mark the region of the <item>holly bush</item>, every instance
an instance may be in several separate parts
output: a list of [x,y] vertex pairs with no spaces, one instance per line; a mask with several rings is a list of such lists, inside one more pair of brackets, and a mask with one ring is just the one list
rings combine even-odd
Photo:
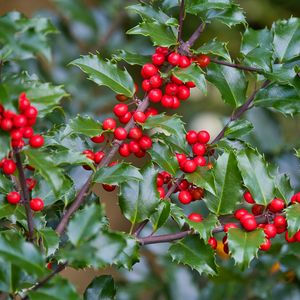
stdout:
[[[110,116],[72,115],[72,110],[66,116],[61,101],[69,95],[63,86],[45,82],[24,68],[28,60],[50,61],[51,57],[48,35],[58,34],[57,29],[47,18],[28,18],[15,11],[0,17],[0,141],[0,202],[1,231],[0,236],[0,299],[82,299],[69,281],[58,274],[67,267],[105,269],[108,265],[131,270],[143,258],[141,254],[164,243],[168,246],[156,254],[168,265],[170,274],[184,265],[199,274],[203,274],[220,289],[218,299],[223,298],[224,285],[217,278],[225,278],[235,290],[225,295],[234,299],[242,290],[231,281],[253,280],[253,274],[265,281],[264,263],[271,262],[273,266],[270,273],[278,272],[278,257],[284,262],[287,269],[295,271],[285,275],[299,282],[300,220],[300,193],[292,187],[288,174],[281,173],[276,163],[260,152],[251,141],[245,138],[253,129],[253,125],[243,117],[251,110],[260,107],[290,117],[300,112],[300,20],[294,17],[274,22],[270,28],[252,29],[247,23],[245,14],[239,5],[230,0],[141,1],[128,6],[127,10],[140,16],[140,21],[126,34],[149,37],[153,45],[151,56],[120,48],[108,58],[99,51],[82,55],[69,63],[72,67],[80,69],[92,83],[89,87],[104,86],[115,93],[115,104]],[[232,113],[219,133],[212,137],[207,130],[186,130],[182,117],[174,113],[179,106],[188,106],[191,91],[197,89],[206,95],[208,82],[218,89],[225,103],[232,107]],[[117,199],[122,213],[131,224],[129,232],[112,231],[102,202],[96,192],[100,186],[108,192],[118,189]],[[215,38],[202,43],[206,28],[221,23],[231,29],[237,26],[241,33],[240,51],[234,62],[226,44]],[[84,292],[83,299],[114,299],[117,292],[113,278],[107,274],[94,279]],[[77,0],[72,16],[94,27],[93,18],[80,12],[82,8]],[[131,299],[138,297],[137,291],[146,287],[139,283],[132,283]],[[197,19],[198,25],[193,32],[184,32],[190,19]],[[133,78],[129,71],[133,66],[140,69],[138,78]],[[120,284],[119,299],[126,299],[126,288]],[[213,284],[202,295],[203,299],[210,297]],[[269,294],[258,295],[254,290],[252,299],[265,298]],[[141,163],[135,166],[130,155],[140,159]],[[57,1],[68,10],[68,1]],[[180,295],[169,292],[167,296],[174,299]],[[294,149],[293,155],[300,157],[300,150]],[[229,268],[231,262],[238,266]]]

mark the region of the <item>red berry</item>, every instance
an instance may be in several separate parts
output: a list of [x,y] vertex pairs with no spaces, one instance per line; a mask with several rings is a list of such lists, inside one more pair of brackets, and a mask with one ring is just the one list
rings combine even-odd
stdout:
[[212,237],[211,236],[208,240],[208,244],[214,249],[218,248],[217,247],[217,242],[216,238]]
[[104,142],[105,138],[105,137],[102,133],[101,135],[95,136],[91,138],[91,142],[92,141],[95,143],[100,143]]
[[26,118],[32,119],[37,117],[38,113],[37,109],[33,106],[31,106],[24,110],[24,113],[23,113]]
[[190,66],[191,62],[191,61],[188,57],[184,56],[181,56],[179,62],[179,67],[182,68],[186,68]]
[[162,187],[164,183],[164,179],[162,175],[160,174],[158,174],[157,179],[157,187]]
[[142,136],[143,134],[141,129],[137,127],[132,127],[134,128],[130,129],[128,136],[130,139],[139,140]]
[[272,200],[268,206],[269,210],[275,213],[278,212],[279,212],[283,210],[285,206],[285,204],[284,200],[277,198],[276,198]]
[[175,96],[178,92],[178,85],[177,85],[173,83],[168,83],[165,87],[165,93],[168,95]]
[[285,233],[285,239],[288,243],[292,243],[296,242],[296,240],[295,235],[294,235],[290,237],[289,238],[289,233],[287,230]]
[[16,114],[12,111],[8,110],[5,110],[3,113],[3,117],[4,119],[8,119],[12,120]]
[[33,131],[32,127],[24,127],[22,131],[23,131],[23,137],[25,138],[29,138],[33,136],[34,134],[34,129]]
[[115,185],[102,184],[103,189],[109,192],[114,191],[116,187]]
[[260,249],[260,250],[265,251],[269,250],[271,246],[271,242],[270,239],[266,238],[263,244],[261,244]]
[[117,101],[122,102],[124,102],[128,100],[128,97],[122,94],[117,94],[115,97]]
[[286,227],[276,227],[277,233],[278,234],[282,234],[284,231],[285,233]]
[[12,120],[8,119],[4,118],[6,119],[4,119],[1,121],[1,125],[0,125],[2,130],[5,131],[9,131],[13,128],[13,124]]
[[185,100],[189,98],[190,94],[190,89],[187,87],[183,85],[182,85],[178,87],[177,97],[181,100]]
[[172,178],[171,174],[165,171],[164,171],[160,173],[162,176],[164,180],[164,184],[165,183],[171,182],[170,181]]
[[118,149],[120,155],[124,157],[128,157],[131,153],[130,149],[129,144],[123,143],[125,144],[123,144],[119,147],[119,151]]
[[158,111],[154,108],[150,107],[146,110],[145,114],[147,118],[150,116],[154,116],[158,114]]
[[171,75],[171,81],[177,85],[181,85],[184,83],[182,81],[175,76],[173,75]]
[[194,162],[199,166],[206,166],[207,163],[205,157],[201,156],[197,156],[194,158]]
[[44,144],[44,138],[40,135],[34,135],[30,137],[29,142],[30,146],[34,148],[39,148],[43,146]]
[[150,101],[156,103],[160,102],[160,101],[162,97],[162,91],[159,89],[153,89],[148,93],[148,97]]
[[161,100],[161,102],[162,106],[168,108],[172,108],[174,103],[174,100],[173,96],[168,95],[164,95]]
[[21,140],[12,140],[11,143],[12,147],[15,148],[23,148],[25,144],[25,143],[23,139],[19,139]]
[[162,65],[165,61],[165,55],[162,53],[156,53],[152,55],[152,61],[154,65],[158,66]]
[[242,208],[243,209],[239,209],[235,211],[234,215],[236,219],[240,220],[245,214],[249,214],[247,210]]
[[193,173],[197,168],[197,164],[192,160],[188,160],[184,162],[182,166],[182,170],[187,173]]
[[158,88],[162,85],[163,81],[160,75],[158,74],[156,75],[155,75],[151,77],[150,78],[149,80],[152,87],[153,88]]
[[179,97],[173,96],[173,104],[172,108],[175,109],[176,109],[180,106],[180,102],[178,98]]
[[192,88],[196,87],[195,83],[190,81],[191,82],[186,82],[186,84],[185,85],[190,88]]
[[208,66],[210,62],[210,58],[206,55],[201,55],[197,57],[196,62],[201,68],[204,68]]
[[155,53],[159,53],[165,55],[166,56],[167,55],[169,51],[167,47],[157,47],[155,51]]
[[126,124],[131,120],[132,116],[131,112],[127,112],[124,116],[119,118],[119,120],[122,124]]
[[136,153],[140,151],[141,150],[138,142],[134,140],[132,141],[130,141],[129,144],[130,151],[133,153]]
[[266,224],[264,228],[264,233],[266,234],[267,238],[274,238],[276,236],[277,232],[276,228],[274,224]]
[[292,196],[291,201],[292,205],[293,204],[297,202],[300,203],[300,192],[296,193],[296,194]]
[[185,204],[185,205],[190,203],[192,200],[192,196],[189,191],[181,191],[178,196],[179,201],[183,204]]
[[203,130],[202,130],[198,132],[197,138],[199,143],[206,144],[208,143],[210,139],[210,135],[207,131]]
[[142,136],[138,142],[141,149],[146,150],[150,149],[152,146],[152,142],[151,138],[145,135],[143,136]]
[[238,228],[238,226],[234,223],[229,223],[225,224],[223,228],[224,232],[229,232],[227,231],[231,228]]
[[142,77],[146,78],[150,78],[152,76],[157,74],[158,72],[158,71],[157,67],[152,64],[148,63],[144,65],[143,66],[141,72]]
[[136,122],[143,123],[146,121],[146,115],[143,113],[145,112],[137,111],[135,113],[134,111],[133,117]]
[[277,227],[285,227],[287,226],[287,222],[285,217],[280,215],[276,215],[273,221],[274,225]]
[[113,110],[115,115],[118,117],[123,117],[128,111],[128,107],[127,105],[123,103],[118,103],[120,104],[115,105]]
[[36,122],[36,117],[32,118],[27,118],[27,126],[33,126]]
[[10,133],[11,139],[14,140],[18,140],[22,139],[23,135],[23,134],[22,130],[16,129],[14,131],[13,129]]
[[27,94],[23,92],[23,94],[22,92],[19,96],[19,110],[22,111],[23,111],[30,106],[30,102],[26,95]]
[[25,116],[21,115],[15,115],[13,119],[13,123],[14,127],[18,128],[26,126],[27,122],[27,120]]
[[176,153],[176,157],[179,165],[182,165],[187,159],[186,155],[184,154],[180,154]]
[[94,153],[94,162],[97,164],[99,164],[102,160],[104,158],[105,154],[103,151],[98,151]]
[[252,218],[250,219],[255,219],[253,215],[248,212],[246,213],[240,218],[240,222],[242,223],[246,221],[247,219]]
[[104,120],[102,126],[103,130],[114,130],[116,127],[116,121],[112,118],[108,118]]
[[4,174],[8,175],[12,175],[15,171],[16,169],[16,165],[14,161],[12,160],[6,159],[3,163],[2,169],[3,169]]
[[165,191],[163,187],[159,187],[157,188],[159,195],[159,196],[161,199],[165,199],[164,198],[166,194]]
[[265,209],[265,206],[257,204],[254,204],[251,209],[251,210],[253,214],[253,215],[258,216],[256,215],[261,215]]
[[192,221],[193,222],[201,222],[203,220],[203,216],[201,214],[195,213],[191,213],[188,217],[188,219]]
[[188,131],[186,135],[186,139],[189,144],[195,144],[198,140],[197,136],[197,132],[193,130],[189,130],[191,131]]
[[245,217],[246,216],[242,217],[241,222],[244,228],[248,231],[252,231],[256,229],[257,227],[257,223],[255,219],[256,218],[250,218],[244,219]]
[[146,79],[142,81],[142,88],[145,92],[149,92],[152,88],[151,84],[149,79]]
[[14,191],[9,193],[8,193],[7,197],[7,201],[11,204],[16,204],[20,202],[21,198],[20,194],[18,192]]
[[192,194],[193,201],[200,200],[204,197],[204,189],[203,189],[199,187],[195,187],[197,188],[193,188],[190,190],[191,196]]
[[192,146],[192,150],[195,155],[203,156],[205,154],[206,150],[206,146],[203,144],[197,143]]
[[44,207],[44,203],[42,199],[38,198],[33,198],[30,202],[30,208],[35,211],[41,211]]
[[36,185],[37,183],[37,181],[35,179],[31,178],[27,178],[26,181],[26,185],[29,191],[32,191]]
[[182,190],[187,190],[188,189],[190,184],[189,183],[188,181],[184,179],[184,180],[181,181],[179,185],[179,189]]
[[115,129],[114,133],[114,137],[119,140],[123,140],[127,138],[127,130],[126,132],[125,128],[121,127],[119,127]]
[[91,150],[87,150],[89,149],[85,150],[81,153],[84,154],[88,159],[93,160],[94,160],[94,152]]
[[294,236],[296,241],[299,242],[300,242],[300,229]]
[[251,193],[248,191],[246,191],[243,196],[246,202],[251,203],[249,204],[254,204],[255,202],[255,201],[252,197]]
[[168,57],[168,61],[171,65],[175,66],[178,65],[181,57],[181,55],[175,52],[171,53]]

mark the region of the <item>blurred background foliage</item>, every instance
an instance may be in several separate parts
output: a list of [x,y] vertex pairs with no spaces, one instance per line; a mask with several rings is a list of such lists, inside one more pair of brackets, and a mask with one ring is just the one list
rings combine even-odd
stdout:
[[[35,74],[42,80],[64,85],[70,96],[62,102],[66,112],[66,116],[59,110],[51,117],[53,122],[64,123],[65,119],[78,113],[90,115],[101,121],[111,113],[112,107],[116,102],[113,93],[105,87],[99,87],[86,79],[85,75],[76,68],[68,66],[69,62],[77,58],[82,54],[99,51],[103,55],[109,57],[120,49],[150,55],[154,50],[147,38],[126,35],[126,31],[137,24],[139,16],[126,12],[125,7],[139,1],[119,0],[92,0],[88,1],[78,0],[0,0],[0,16],[10,11],[17,10],[28,16],[43,16],[50,19],[58,30],[57,34],[51,35],[50,40],[52,51],[52,59],[48,60],[41,56],[38,60],[29,59],[18,64],[11,64],[4,66],[17,74],[21,69],[28,70],[30,75]],[[144,249],[140,264],[135,265],[132,272],[109,269],[99,272],[113,274],[119,289],[116,299],[200,299],[204,300],[209,299],[300,299],[300,260],[296,260],[286,252],[291,251],[300,258],[300,245],[282,246],[280,242],[275,240],[272,251],[251,264],[251,268],[244,272],[239,271],[228,258],[225,253],[219,250],[222,263],[219,277],[213,278],[202,277],[184,267],[173,264],[165,257],[166,245],[153,245]],[[275,112],[255,107],[244,116],[254,124],[254,130],[246,138],[266,155],[267,159],[276,163],[281,171],[289,174],[295,190],[300,190],[300,175],[299,160],[294,155],[294,149],[300,147],[300,116],[287,117]],[[208,129],[213,135],[217,134],[232,111],[230,107],[224,104],[217,90],[210,85],[207,97],[199,89],[192,94],[191,100],[180,108],[178,114],[182,115],[187,127],[197,130]],[[239,0],[238,2],[244,9],[250,26],[256,29],[268,27],[276,20],[300,15],[300,0]],[[208,25],[198,44],[199,45],[217,36],[220,41],[227,42],[232,57],[238,60],[239,54],[241,25],[230,30],[221,24]],[[113,193],[99,192],[101,199],[106,205],[113,229],[128,230],[128,225],[121,215]],[[98,271],[89,270],[77,272],[68,269],[64,274],[74,282],[81,292]],[[184,37],[188,37],[200,21],[192,17],[184,22]],[[140,84],[139,67],[126,66]],[[167,6],[178,0],[162,0]],[[172,13],[177,17],[177,12],[175,8]],[[142,2],[159,2],[155,0]],[[83,176],[78,174],[81,180]]]

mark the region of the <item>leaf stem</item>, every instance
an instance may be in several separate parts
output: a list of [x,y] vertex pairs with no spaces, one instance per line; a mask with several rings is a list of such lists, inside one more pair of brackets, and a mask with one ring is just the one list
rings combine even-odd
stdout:
[[210,58],[210,61],[216,64],[224,65],[230,67],[243,70],[246,71],[259,73],[263,73],[263,70],[258,68],[242,65],[219,60],[215,58]]

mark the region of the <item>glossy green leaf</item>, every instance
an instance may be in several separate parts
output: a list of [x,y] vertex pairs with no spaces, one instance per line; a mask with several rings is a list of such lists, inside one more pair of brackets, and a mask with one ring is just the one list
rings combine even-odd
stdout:
[[114,281],[112,276],[108,275],[101,275],[103,276],[96,277],[90,284],[85,291],[84,296],[84,300],[110,300],[115,299],[116,293],[116,289]]
[[148,164],[140,171],[143,177],[142,181],[133,180],[125,182],[120,185],[120,194],[119,201],[120,207],[124,216],[134,224],[141,222],[147,219],[154,213],[155,209],[160,202],[159,196],[156,185],[156,180],[158,172],[152,164]]
[[152,161],[159,165],[162,169],[174,175],[177,171],[179,167],[177,160],[174,153],[168,148],[168,146],[160,142],[155,142],[150,150],[148,151],[152,158]]
[[273,35],[274,33],[274,38],[273,43],[276,57],[281,61],[286,61],[290,60],[295,57],[300,55],[300,18],[292,18],[285,20],[280,20],[274,23],[272,27]]
[[13,187],[13,185],[12,181],[8,179],[8,177],[3,174],[2,173],[1,171],[0,176],[0,193],[7,194],[12,191]]
[[213,170],[213,174],[215,190],[215,195],[208,193],[205,196],[205,201],[210,211],[211,211],[218,215],[227,214],[232,212],[235,208],[241,197],[241,185],[240,187],[241,177],[240,172],[237,166],[237,162],[235,156],[233,152],[224,152],[217,160],[215,166]]
[[154,233],[156,231],[164,225],[168,219],[170,215],[170,205],[171,205],[169,201],[161,201],[158,205],[155,212],[151,215],[150,220],[152,224]]
[[113,59],[120,61],[122,60],[131,65],[139,65],[141,66],[151,61],[151,57],[150,56],[142,55],[139,53],[134,53],[127,51],[123,50],[119,50],[113,55]]
[[225,102],[235,107],[239,106],[245,102],[246,96],[247,84],[245,76],[243,72],[237,69],[221,65],[211,63],[208,68],[208,72],[207,79],[217,87],[220,91],[221,95]]
[[216,215],[212,214],[209,214],[208,216],[203,219],[203,221],[199,222],[194,222],[190,220],[187,218],[185,218],[185,221],[189,226],[191,228],[197,233],[199,233],[200,236],[204,241],[206,244],[208,240],[212,235],[212,230],[216,227],[218,223],[218,219]]
[[[3,157],[1,158],[6,157],[10,150],[10,136],[7,134],[3,134],[1,131],[0,133],[1,144],[0,151],[0,156]],[[1,99],[0,102],[1,104]]]
[[69,239],[74,246],[78,246],[81,244],[83,244],[99,233],[100,229],[101,229],[107,225],[107,221],[104,214],[102,207],[98,204],[93,203],[92,205],[86,206],[81,210],[76,213],[69,223],[67,228],[67,232]]
[[230,254],[234,259],[236,263],[243,269],[249,268],[250,263],[257,255],[258,250],[260,246],[265,240],[265,235],[262,229],[258,229],[251,232],[247,232],[237,228],[229,229],[228,234],[228,243]]
[[171,203],[170,209],[170,213],[172,217],[172,218],[179,226],[181,229],[185,224],[185,219],[186,215],[182,208],[177,205],[173,203]]
[[143,22],[127,31],[127,34],[133,35],[132,34],[138,35],[149,36],[155,46],[162,46],[169,47],[176,44],[177,40],[175,35],[170,26],[156,22],[151,22],[147,21],[149,22]]
[[102,134],[102,125],[100,122],[96,121],[90,117],[87,116],[83,117],[79,115],[74,119],[71,119],[69,125],[70,129],[69,134],[81,134],[89,137],[93,137]]
[[185,178],[190,182],[199,187],[203,188],[213,194],[215,194],[215,189],[213,177],[211,171],[204,168],[198,167],[196,171],[192,173],[189,173],[185,174]]
[[207,86],[205,77],[201,68],[196,64],[192,64],[187,68],[182,69],[176,68],[172,70],[172,74],[174,75],[185,83],[190,81],[194,82],[198,89],[200,89],[206,96],[207,92]]
[[237,120],[233,122],[231,122],[227,128],[226,128],[224,136],[228,138],[232,138],[232,139],[236,138],[240,138],[247,134],[251,132],[254,127],[253,127],[252,123],[247,120],[243,119],[245,120]]
[[288,225],[288,231],[290,234],[291,235],[295,234],[296,232],[300,230],[300,204],[298,203],[296,203],[292,205],[285,209],[286,217]]
[[269,202],[273,199],[274,195],[275,184],[273,176],[270,175],[268,171],[268,166],[263,157],[254,150],[248,149],[239,151],[236,156],[238,162],[238,166],[240,170],[243,180],[245,186],[251,193],[257,204],[261,204],[266,206]]
[[93,181],[97,183],[102,183],[114,185],[118,185],[122,183],[135,180],[138,181],[143,180],[143,177],[137,168],[127,163],[121,163],[113,166],[107,167],[103,167],[96,171]]
[[204,241],[198,237],[194,235],[195,236],[188,236],[182,240],[172,245],[169,249],[169,253],[173,261],[184,264],[191,268],[195,270],[200,274],[216,275],[217,271],[217,267],[216,267],[214,254],[212,249],[209,245],[205,245]]
[[259,91],[256,96],[254,102],[255,106],[265,107],[275,109],[285,114],[292,114],[300,112],[300,97],[295,88],[290,86],[273,83],[265,88]]
[[80,57],[70,63],[78,67],[89,76],[88,79],[94,82],[99,85],[104,85],[108,87],[115,92],[119,94],[124,94],[125,96],[132,97],[134,92],[134,83],[132,78],[129,73],[125,70],[120,69],[117,65],[108,60],[104,61],[99,54],[96,55],[91,54]]
[[204,54],[213,55],[224,58],[227,61],[231,61],[231,58],[227,48],[227,43],[224,43],[219,41],[215,39],[212,40],[204,44],[196,50],[194,52],[198,54]]
[[[0,210],[0,219],[8,217],[14,214],[16,209],[18,208],[16,207],[18,206],[7,203],[1,203]],[[1,200],[1,195],[0,198]]]
[[70,150],[55,151],[53,154],[55,157],[55,162],[56,166],[69,166],[84,165],[88,165],[92,168],[94,168],[94,162],[88,158],[83,154],[81,152],[77,152],[70,149]]
[[41,229],[38,233],[41,239],[40,238],[40,243],[43,247],[47,256],[53,255],[58,248],[59,246],[60,239],[58,235],[55,230],[49,227],[44,227],[46,228]]
[[195,14],[211,9],[222,9],[220,10],[230,7],[231,3],[231,0],[187,0],[185,4],[185,8],[188,13]]

